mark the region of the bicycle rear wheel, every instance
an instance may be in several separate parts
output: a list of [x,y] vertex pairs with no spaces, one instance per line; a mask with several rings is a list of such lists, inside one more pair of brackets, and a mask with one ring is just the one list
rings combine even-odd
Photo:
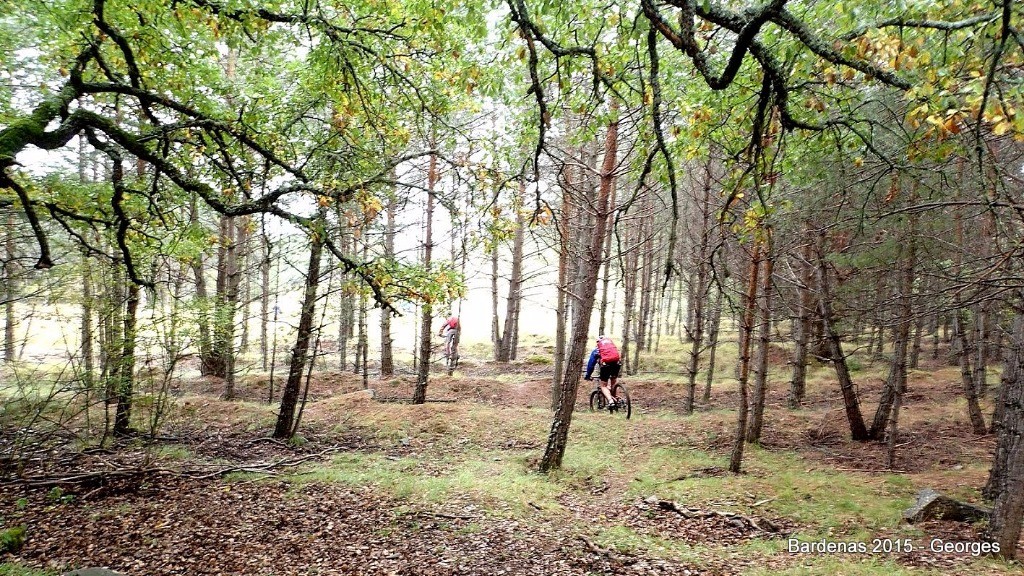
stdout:
[[592,412],[606,409],[607,401],[603,393],[598,389],[590,393],[589,401],[590,411]]
[[612,390],[612,394],[616,399],[618,404],[617,411],[623,413],[626,419],[630,419],[631,415],[631,400],[627,388],[623,385],[617,383]]

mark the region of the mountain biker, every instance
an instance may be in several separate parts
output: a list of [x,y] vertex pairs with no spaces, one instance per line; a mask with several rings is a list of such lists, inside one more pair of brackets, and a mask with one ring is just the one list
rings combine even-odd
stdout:
[[596,365],[600,364],[599,373],[600,389],[608,401],[610,407],[616,407],[616,401],[612,394],[621,367],[619,351],[610,338],[602,335],[597,338],[596,345],[589,358],[584,379],[588,381],[592,381],[592,374]]
[[458,334],[460,327],[459,317],[452,315],[442,324],[439,336],[443,336],[445,340],[445,357],[449,358],[452,352],[453,343]]

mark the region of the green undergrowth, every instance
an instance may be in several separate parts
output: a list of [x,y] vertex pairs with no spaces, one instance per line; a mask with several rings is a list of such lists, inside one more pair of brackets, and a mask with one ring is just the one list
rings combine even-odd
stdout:
[[649,451],[643,461],[638,461],[636,477],[629,487],[629,493],[638,497],[655,496],[688,505],[785,518],[800,525],[800,535],[810,537],[837,534],[866,537],[880,529],[898,527],[901,511],[912,503],[914,489],[905,478],[897,476],[874,478],[821,469],[792,453],[765,450],[750,446],[745,449],[744,474],[734,475],[724,471],[729,466],[727,457],[687,448],[660,448]]
[[17,563],[0,563],[0,576],[57,576],[57,572],[49,570],[41,570],[27,567]]
[[514,513],[558,507],[556,500],[563,487],[528,468],[525,456],[495,451],[481,451],[464,459],[424,456],[394,458],[379,454],[347,453],[336,457],[329,463],[310,467],[282,478],[297,485],[309,483],[326,483],[353,486],[372,486],[394,497],[412,502],[438,504],[463,497],[486,504],[494,508],[506,508]]

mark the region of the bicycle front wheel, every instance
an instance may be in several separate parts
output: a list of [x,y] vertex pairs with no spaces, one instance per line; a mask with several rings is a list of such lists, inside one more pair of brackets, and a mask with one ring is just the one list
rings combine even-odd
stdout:
[[617,411],[623,413],[626,419],[630,419],[631,415],[631,400],[627,389],[624,385],[616,383],[612,391],[612,395],[616,398],[618,405]]
[[592,412],[606,409],[607,401],[603,393],[599,390],[595,390],[590,394],[589,401],[590,412]]

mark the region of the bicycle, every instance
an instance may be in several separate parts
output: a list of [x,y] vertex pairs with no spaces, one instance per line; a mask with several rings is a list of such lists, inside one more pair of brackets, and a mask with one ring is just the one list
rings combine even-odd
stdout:
[[458,351],[459,339],[459,335],[457,332],[452,339],[450,352],[446,348],[445,357],[447,373],[450,377],[458,366],[459,356]]
[[631,400],[627,388],[620,383],[616,383],[612,389],[612,394],[616,404],[609,406],[606,398],[599,385],[597,389],[593,390],[589,398],[589,404],[591,412],[608,409],[610,414],[622,413],[628,421],[631,416]]

